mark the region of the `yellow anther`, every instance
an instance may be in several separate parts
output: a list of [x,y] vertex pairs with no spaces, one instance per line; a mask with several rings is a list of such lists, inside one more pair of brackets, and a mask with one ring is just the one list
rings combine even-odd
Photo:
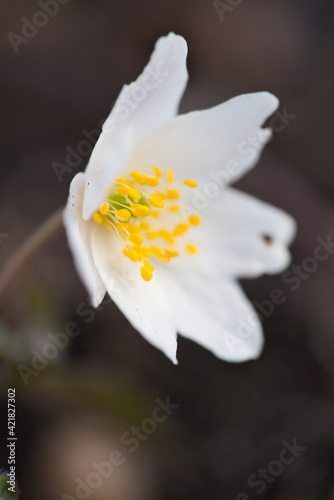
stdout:
[[141,234],[139,233],[131,233],[129,236],[129,240],[133,243],[140,246],[142,244],[143,240],[143,238]]
[[138,233],[140,230],[140,226],[136,224],[130,224],[128,227],[128,231],[131,233]]
[[172,248],[166,248],[165,251],[165,255],[170,258],[175,258],[179,256],[179,252],[176,249]]
[[146,258],[150,258],[151,254],[150,250],[148,249],[150,248],[145,247],[141,247],[141,251],[144,257]]
[[141,197],[141,193],[136,189],[132,187],[131,187],[129,188],[128,189],[128,195],[135,200],[139,200]]
[[141,268],[141,276],[145,281],[149,282],[153,277],[153,271],[147,267],[145,267],[145,266]]
[[139,204],[131,203],[130,202],[131,210],[134,216],[139,217],[145,217],[149,215],[150,215],[150,210],[147,206]]
[[100,206],[99,211],[100,213],[105,216],[106,215],[109,213],[110,208],[108,203],[106,202],[105,202]]
[[155,187],[158,186],[159,182],[159,179],[157,177],[149,176],[145,178],[145,184],[151,187]]
[[160,214],[158,213],[160,212],[155,211],[151,212],[151,216],[154,218],[159,218]]
[[135,250],[130,249],[126,248],[123,251],[125,256],[129,258],[132,262],[137,262],[140,260],[140,256],[138,252]]
[[146,178],[147,177],[143,174],[137,171],[133,171],[132,170],[131,175],[138,183],[142,185],[145,184]]
[[140,225],[140,229],[147,230],[148,230],[150,226],[149,224],[145,222],[141,222]]
[[189,243],[185,245],[185,249],[186,249],[188,253],[192,254],[196,254],[198,251],[198,250],[197,246],[191,243]]
[[147,232],[146,235],[147,239],[152,240],[158,237],[158,234],[154,232]]
[[123,185],[119,185],[117,189],[117,192],[119,195],[126,196],[128,195],[129,189],[128,187]]
[[189,187],[194,188],[198,186],[198,183],[195,181],[190,179],[188,180],[183,181],[183,184]]
[[99,224],[103,222],[103,219],[101,215],[99,214],[101,213],[96,212],[98,213],[94,213],[93,218],[95,221],[95,222],[99,223]]
[[178,206],[170,206],[168,209],[170,212],[177,213],[180,211],[180,207]]
[[175,228],[174,233],[176,235],[182,235],[186,233],[188,229],[188,225],[183,223],[179,223]]
[[145,260],[144,259],[143,264],[145,267],[153,272],[154,271],[154,267],[149,261]]
[[168,231],[164,230],[160,230],[158,234],[158,236],[159,236],[164,239],[170,243],[174,243],[175,239],[173,237]]
[[127,182],[125,178],[123,177],[119,177],[116,182],[122,184],[126,184]]
[[169,199],[178,199],[180,196],[179,192],[177,190],[173,190],[171,189],[167,191],[166,197]]
[[155,173],[155,175],[159,177],[163,175],[163,173],[161,169],[155,166],[152,167]]
[[159,194],[155,194],[150,197],[150,202],[154,207],[159,208],[163,208],[164,206],[164,202],[162,196]]
[[163,255],[162,250],[157,246],[152,246],[150,247],[149,248],[150,252],[157,257],[161,257],[159,256]]
[[115,216],[115,217],[122,222],[126,222],[130,219],[131,215],[131,213],[129,210],[125,209],[123,209],[116,211]]
[[188,220],[191,225],[200,225],[201,223],[201,218],[197,215],[191,215]]
[[160,255],[162,256],[158,257],[158,260],[163,263],[167,263],[170,262],[170,257],[169,257],[166,255]]
[[172,170],[168,170],[166,173],[166,179],[168,183],[172,183],[174,179],[174,171]]
[[126,232],[130,229],[129,228],[128,224],[124,223],[120,224],[122,223],[117,223],[116,225],[116,229],[120,232]]

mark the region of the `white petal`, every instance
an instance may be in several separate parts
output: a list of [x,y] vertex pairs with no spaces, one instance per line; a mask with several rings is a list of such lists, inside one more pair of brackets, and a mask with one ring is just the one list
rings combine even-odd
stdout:
[[212,177],[218,179],[218,183],[225,186],[237,180],[258,161],[262,149],[271,136],[271,130],[261,128],[262,124],[276,109],[278,105],[278,99],[267,91],[251,94],[241,95],[210,109],[202,111],[196,111],[176,117],[159,127],[150,134],[137,143],[127,166],[129,170],[135,168],[140,169],[153,164],[165,169],[174,169],[179,175],[192,178],[205,177],[208,182],[212,182]]
[[157,275],[150,282],[146,282],[141,278],[139,267],[126,258],[121,251],[123,247],[119,242],[112,231],[108,232],[104,228],[95,226],[92,238],[92,245],[95,264],[104,282],[110,296],[132,325],[136,329],[143,335],[145,339],[163,352],[176,364],[176,358],[177,340],[176,329],[172,321],[170,309],[164,292],[159,283]]
[[218,282],[198,271],[194,273],[183,273],[179,275],[179,281],[175,280],[173,276],[166,274],[166,282],[168,283],[169,297],[173,307],[173,317],[180,334],[196,342],[209,350],[219,358],[233,362],[241,362],[256,358],[260,355],[263,345],[263,336],[260,320],[238,284],[233,281],[224,281]]
[[87,222],[82,219],[82,201],[85,183],[85,174],[79,173],[74,178],[71,183],[69,197],[63,215],[63,221],[67,236],[70,249],[71,249],[75,266],[80,277],[89,292],[91,302],[94,307],[98,306],[105,295],[106,289],[95,266],[92,255],[90,245],[90,236],[93,222]]
[[201,266],[214,275],[243,278],[260,276],[262,274],[274,274],[283,271],[288,265],[290,261],[289,245],[295,236],[296,226],[294,219],[283,211],[242,192],[230,188],[222,191],[219,197],[211,201],[208,207],[201,213],[203,220],[202,225],[194,230],[192,238],[199,247],[199,253],[196,265]]
[[158,126],[176,115],[180,101],[186,86],[188,75],[186,67],[187,45],[183,37],[171,33],[167,36],[160,38],[157,42],[154,51],[148,64],[137,80],[129,85],[124,86],[110,114],[103,127],[103,131],[90,159],[87,169],[88,174],[94,171],[109,157],[110,151],[121,135],[130,124],[134,129],[135,141],[154,130]]
[[99,168],[89,174],[86,174],[82,216],[85,220],[89,220],[98,209],[105,199],[117,174],[125,163],[132,148],[133,144],[133,128],[129,126],[124,132],[114,146],[109,152],[109,155],[99,167]]

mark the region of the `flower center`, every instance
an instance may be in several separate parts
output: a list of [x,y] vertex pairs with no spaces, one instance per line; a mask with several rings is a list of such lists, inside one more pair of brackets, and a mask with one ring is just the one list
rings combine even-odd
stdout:
[[[105,201],[93,216],[95,222],[115,231],[117,236],[124,246],[123,253],[128,259],[139,264],[141,269],[141,277],[146,281],[150,281],[153,276],[154,266],[151,261],[156,259],[164,264],[179,256],[180,244],[191,226],[198,226],[202,221],[196,213],[187,217],[180,201],[181,197],[182,186],[193,188],[197,187],[197,182],[193,180],[187,180],[177,183],[174,179],[174,173],[171,169],[164,173],[160,168],[153,166],[151,170],[152,176],[134,170],[128,179],[121,177],[116,180]],[[190,254],[197,254],[197,248],[195,244],[183,241],[183,248]]]

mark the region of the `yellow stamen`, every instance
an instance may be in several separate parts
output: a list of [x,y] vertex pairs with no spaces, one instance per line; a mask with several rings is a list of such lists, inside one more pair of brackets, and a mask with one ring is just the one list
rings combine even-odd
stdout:
[[174,171],[172,170],[168,170],[166,173],[166,179],[168,183],[172,183],[174,179]]
[[197,215],[191,215],[188,220],[191,225],[200,225],[201,223],[201,218]]
[[131,233],[129,236],[129,240],[133,243],[140,246],[142,244],[143,240],[143,238],[141,234],[139,233]]
[[141,276],[145,281],[149,282],[153,277],[153,271],[147,267],[145,267],[145,266],[141,268]]
[[139,204],[131,203],[130,203],[132,214],[137,217],[147,217],[149,214],[150,216],[150,210],[147,206]]
[[105,202],[100,206],[99,211],[102,215],[107,215],[109,212],[110,208],[108,203],[106,202]]
[[149,224],[145,222],[141,222],[140,225],[140,229],[147,230],[148,230],[150,226]]
[[146,178],[147,177],[143,174],[137,171],[133,171],[132,170],[131,175],[138,183],[142,185],[145,184]]
[[153,272],[154,271],[154,267],[149,261],[145,260],[144,259],[143,264],[145,267]]
[[116,229],[120,232],[124,232],[124,234],[127,230],[128,232],[129,227],[127,223],[117,223],[116,225]]
[[116,211],[115,216],[115,217],[122,222],[127,222],[131,217],[131,213],[129,210],[125,209],[123,209]]
[[140,226],[136,224],[131,224],[130,226],[129,224],[128,231],[131,233],[138,233],[140,230]]
[[188,225],[183,223],[176,225],[174,232],[175,235],[182,235],[186,233],[188,229]]
[[137,200],[141,199],[141,195],[139,191],[136,189],[132,187],[128,188],[128,195],[135,200]]
[[125,247],[124,252],[123,250],[125,256],[129,258],[132,262],[137,262],[140,260],[140,256],[138,252],[135,250],[130,249],[126,248]]
[[190,179],[188,180],[183,181],[183,184],[189,187],[194,188],[198,186],[198,183],[195,181]]
[[165,248],[165,253],[167,257],[174,258],[178,257],[179,256],[179,252],[176,249],[172,248],[167,248],[166,250]]
[[164,202],[162,196],[159,194],[155,194],[150,197],[150,202],[154,207],[159,208],[163,208],[164,206]]
[[121,185],[117,187],[117,193],[123,196],[127,196],[129,191],[129,188],[127,186]]
[[98,213],[94,213],[93,218],[96,222],[100,224],[101,223],[103,222],[103,219],[101,215],[97,212]]
[[167,191],[166,197],[169,199],[178,199],[180,196],[179,192],[177,190],[173,190],[171,189]]
[[186,249],[188,253],[192,254],[196,254],[198,251],[198,250],[197,246],[191,243],[189,243],[185,245],[185,249]]
[[159,182],[159,179],[157,177],[148,176],[145,180],[145,184],[151,187],[155,187],[158,186]]
[[163,173],[161,169],[156,166],[154,166],[152,167],[157,177],[159,177],[163,175]]
[[170,212],[177,213],[180,211],[180,207],[178,206],[170,206],[168,209]]
[[119,177],[116,182],[122,184],[126,184],[127,182],[125,178],[123,177]]

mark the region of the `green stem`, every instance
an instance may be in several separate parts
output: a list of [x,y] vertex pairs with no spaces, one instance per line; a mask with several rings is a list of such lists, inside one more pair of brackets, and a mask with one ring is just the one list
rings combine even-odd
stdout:
[[29,262],[62,228],[62,219],[63,207],[54,213],[40,226],[35,230],[32,234],[14,254],[6,264],[0,273],[0,298],[16,278],[21,271]]

